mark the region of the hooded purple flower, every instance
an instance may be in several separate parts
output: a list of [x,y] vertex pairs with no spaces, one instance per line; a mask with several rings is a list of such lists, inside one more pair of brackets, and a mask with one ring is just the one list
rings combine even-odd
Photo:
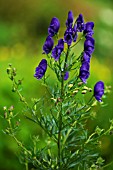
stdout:
[[71,28],[67,28],[67,29],[64,34],[64,42],[68,44],[68,46],[70,46],[73,40],[73,29]]
[[101,102],[102,101],[101,98],[103,96],[104,92],[104,83],[101,81],[100,81],[96,83],[94,87],[94,97],[95,97],[97,101]]
[[84,44],[84,51],[86,51],[90,54],[92,54],[94,50],[95,39],[94,41],[93,37],[89,36],[87,36],[85,41]]
[[58,41],[58,45],[55,46],[52,51],[52,57],[56,60],[54,61],[58,61],[58,59],[59,59],[62,52],[64,48],[64,43],[63,39],[61,39]]
[[70,27],[72,28],[74,17],[73,19],[73,15],[72,11],[69,11],[68,13],[68,17],[66,23],[67,28]]
[[94,27],[94,23],[92,22],[87,22],[85,25],[84,34],[92,36],[94,33],[93,29]]
[[85,61],[89,63],[90,63],[90,60],[91,56],[87,51],[85,52],[84,50],[82,61],[83,59],[83,63]]
[[90,66],[88,62],[83,62],[80,68],[80,71],[79,76],[83,83],[86,83],[86,81],[88,78],[90,74],[89,71]]
[[44,53],[49,54],[51,51],[53,47],[54,43],[53,39],[51,38],[53,37],[48,36],[46,39],[45,44],[44,42],[43,49]]
[[48,29],[48,34],[52,37],[56,34],[58,33],[60,27],[60,23],[58,19],[59,18],[53,17],[50,23],[50,25]]
[[77,29],[78,32],[82,32],[83,31],[85,27],[84,20],[82,14],[79,14],[78,18],[76,19]]
[[64,80],[67,80],[69,77],[69,72],[67,70],[64,75]]
[[36,68],[34,76],[35,77],[39,80],[40,79],[43,77],[47,69],[47,60],[46,59],[42,59],[38,66]]

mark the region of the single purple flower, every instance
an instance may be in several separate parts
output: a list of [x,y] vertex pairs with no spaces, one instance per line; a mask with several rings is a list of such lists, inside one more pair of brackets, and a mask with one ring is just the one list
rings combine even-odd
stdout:
[[69,72],[67,70],[64,75],[64,80],[67,80],[69,77]]
[[94,41],[93,37],[89,36],[87,36],[85,41],[84,44],[84,51],[86,51],[90,54],[92,54],[94,50],[95,39]]
[[94,33],[93,29],[94,27],[94,23],[92,22],[87,22],[85,25],[84,34],[92,36]]
[[67,28],[70,27],[72,27],[74,18],[73,15],[72,11],[69,11],[68,13],[68,17],[66,23]]
[[50,23],[50,25],[48,29],[48,34],[52,37],[56,34],[58,33],[60,27],[60,23],[58,19],[59,18],[53,17]]
[[51,51],[53,47],[54,43],[53,39],[51,38],[53,37],[48,36],[46,39],[45,44],[44,42],[43,49],[44,53],[49,54]]
[[54,61],[58,61],[64,48],[64,43],[63,39],[61,39],[58,41],[58,45],[55,46],[52,51],[52,57],[56,60]]
[[85,52],[84,50],[83,55],[83,59],[82,57],[83,63],[85,61],[90,63],[90,60],[91,56],[87,51]]
[[83,83],[86,83],[86,81],[88,78],[90,74],[89,71],[90,66],[88,62],[83,62],[80,68],[79,78],[81,79]]
[[104,83],[101,81],[100,81],[96,83],[94,87],[94,97],[95,97],[97,101],[101,102],[102,101],[101,98],[103,96],[104,92]]
[[82,14],[79,14],[78,18],[76,19],[77,29],[78,32],[82,32],[83,31],[85,27],[84,20]]
[[47,69],[47,60],[46,59],[42,59],[38,66],[36,68],[34,76],[35,77],[39,80],[40,79],[43,77]]
[[64,49],[64,41],[65,40],[61,39],[58,41],[58,45],[57,45],[62,52]]
[[68,44],[68,46],[70,46],[73,40],[73,29],[71,28],[67,28],[67,29],[64,34],[64,42]]

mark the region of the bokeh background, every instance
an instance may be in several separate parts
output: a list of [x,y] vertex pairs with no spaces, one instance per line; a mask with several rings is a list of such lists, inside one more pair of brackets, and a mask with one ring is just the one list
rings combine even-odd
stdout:
[[[6,69],[11,62],[15,68],[16,67],[20,78],[24,78],[23,93],[29,101],[29,97],[39,97],[43,92],[43,88],[39,84],[33,77],[35,67],[36,67],[42,57],[42,47],[44,42],[47,35],[47,29],[49,25],[51,18],[55,16],[59,18],[61,25],[60,34],[62,37],[65,30],[65,23],[67,16],[68,11],[72,10],[76,18],[81,12],[83,14],[86,21],[95,21],[95,32],[94,36],[96,43],[95,51],[92,58],[91,65],[91,75],[88,81],[88,85],[93,88],[93,86],[98,80],[102,80],[106,83],[104,84],[113,86],[113,20],[113,0],[56,0],[17,0],[19,1],[11,0],[0,0],[0,114],[3,115],[3,106],[7,106],[14,105],[18,113],[21,110],[18,97],[13,93],[11,91],[11,83],[6,74]],[[0,170],[17,170],[24,169],[24,166],[20,164],[18,160],[17,153],[18,148],[14,141],[10,137],[3,134],[2,131],[4,124],[2,119],[0,119]],[[113,119],[113,94],[111,90],[111,92],[106,100],[107,106],[98,110],[97,120],[89,124],[92,130],[97,123],[102,129],[103,127],[107,128],[109,123],[109,119]],[[23,117],[22,113],[20,113],[22,118],[21,130],[20,135],[22,140],[27,144],[29,144],[30,133],[34,134],[41,134],[43,139],[42,133],[38,127],[24,118]],[[107,163],[113,160],[113,137],[104,136],[102,140],[102,148],[101,152]],[[109,170],[113,170],[113,165],[112,165],[104,169]],[[78,52],[81,48],[78,46]]]

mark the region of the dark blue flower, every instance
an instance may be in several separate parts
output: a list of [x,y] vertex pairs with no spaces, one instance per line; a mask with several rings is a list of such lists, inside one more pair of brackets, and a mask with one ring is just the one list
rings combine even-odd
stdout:
[[80,68],[80,71],[79,76],[83,83],[86,83],[86,81],[88,78],[90,74],[89,71],[90,66],[88,62],[83,62]]
[[70,27],[72,27],[74,18],[73,19],[73,15],[72,11],[69,11],[68,13],[68,17],[66,23],[67,28]]
[[58,19],[59,18],[54,17],[53,19],[52,17],[52,21],[51,19],[50,25],[48,29],[48,34],[53,37],[54,35],[58,33],[60,27],[60,23]]
[[64,80],[67,80],[69,77],[69,72],[67,70],[64,75]]
[[85,61],[90,63],[90,60],[91,56],[87,51],[85,52],[84,50],[83,55],[83,59],[82,57],[83,63]]
[[77,29],[78,32],[82,32],[83,31],[85,27],[84,20],[82,14],[79,14],[78,18],[76,19]]
[[49,54],[51,51],[53,47],[54,43],[53,39],[51,38],[53,37],[48,36],[46,39],[45,44],[44,42],[43,49],[44,53]]
[[64,42],[68,44],[69,47],[73,41],[73,29],[71,28],[67,28],[67,29],[64,34]]
[[100,81],[96,83],[94,87],[94,97],[95,97],[97,101],[101,102],[102,101],[101,98],[103,96],[104,92],[104,83],[101,81]]
[[94,50],[95,39],[94,41],[93,37],[89,36],[87,36],[85,41],[84,44],[84,51],[86,51],[90,54],[92,54]]
[[65,40],[61,39],[58,41],[58,45],[57,45],[60,50],[63,51],[64,49],[64,41]]
[[54,61],[58,61],[58,59],[59,59],[64,48],[64,43],[63,39],[61,39],[58,41],[58,45],[55,46],[52,51],[52,57],[56,60]]
[[41,79],[44,75],[47,69],[47,60],[46,59],[42,59],[38,66],[36,68],[34,76],[35,77],[38,79]]
[[94,27],[94,23],[92,22],[87,22],[85,25],[84,34],[92,36],[94,33],[93,29]]

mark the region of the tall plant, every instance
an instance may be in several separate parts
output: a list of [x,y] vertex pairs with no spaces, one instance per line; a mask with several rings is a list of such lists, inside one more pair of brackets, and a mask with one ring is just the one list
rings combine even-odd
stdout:
[[[69,11],[66,23],[66,30],[64,33],[64,37],[59,39],[59,34],[60,22],[56,17],[52,18],[48,30],[48,35],[43,46],[43,55],[44,57],[36,68],[34,76],[38,81],[40,80],[42,84],[46,89],[44,96],[32,99],[30,104],[27,102],[25,97],[21,94],[20,89],[23,80],[17,80],[16,75],[16,69],[10,65],[7,69],[7,73],[12,83],[12,91],[18,94],[20,100],[25,106],[22,111],[26,113],[24,117],[41,127],[44,132],[45,138],[45,146],[41,148],[37,146],[41,136],[33,136],[33,146],[25,146],[24,142],[20,141],[17,136],[17,132],[20,127],[18,123],[19,115],[15,114],[14,106],[9,107],[11,108],[4,107],[4,119],[7,123],[7,127],[4,129],[4,133],[9,135],[13,138],[20,148],[20,159],[23,164],[25,164],[26,170],[31,169],[29,168],[40,170],[85,170],[93,170],[100,169],[105,166],[104,161],[100,155],[98,149],[100,146],[100,138],[104,135],[108,135],[113,129],[113,122],[111,119],[109,128],[106,130],[102,129],[97,126],[93,132],[90,132],[90,128],[86,125],[88,121],[95,118],[95,106],[101,101],[100,108],[103,104],[102,99],[103,94],[105,96],[109,90],[109,87],[105,87],[104,82],[99,80],[94,86],[94,90],[86,86],[90,74],[90,61],[95,47],[95,41],[93,37],[94,31],[94,22],[84,22],[83,16],[81,13],[74,22],[73,11]],[[76,46],[82,40],[84,40],[84,46],[82,51],[78,56],[74,53]],[[55,73],[55,79],[53,85],[51,85],[51,74],[47,72],[48,67]]]

